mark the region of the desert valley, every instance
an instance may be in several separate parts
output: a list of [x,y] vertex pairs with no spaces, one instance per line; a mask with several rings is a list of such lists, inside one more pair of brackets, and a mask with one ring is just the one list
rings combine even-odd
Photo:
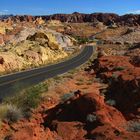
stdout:
[[12,15],[0,17],[0,75],[12,74],[16,72],[24,71],[48,65],[56,64],[71,58],[80,53],[81,49],[85,47],[90,46],[94,48],[93,54],[87,62],[82,65],[63,74],[47,79],[40,84],[19,91],[15,96],[4,98],[0,105],[0,140],[87,140],[140,140],[140,14],[129,14],[121,16],[110,13],[101,13],[85,14],[76,12],[71,14],[57,14],[45,16],[14,16]]

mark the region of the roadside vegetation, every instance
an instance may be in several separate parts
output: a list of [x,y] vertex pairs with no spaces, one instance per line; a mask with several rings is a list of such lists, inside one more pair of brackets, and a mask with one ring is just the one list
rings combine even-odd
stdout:
[[84,44],[85,44],[89,42],[89,39],[85,37],[81,37],[77,36],[74,38],[77,40],[78,44],[81,44],[79,45]]
[[13,97],[6,98],[0,106],[0,121],[6,120],[7,121],[10,123],[13,123],[18,121],[19,119],[24,118],[29,118],[31,117],[31,113],[32,109],[33,109],[37,108],[40,103],[42,99],[42,93],[48,91],[48,87],[46,83],[42,83],[35,86],[34,86],[22,91],[17,95]]
[[[4,100],[0,106],[0,125],[2,121],[5,120],[9,123],[14,123],[21,119],[21,118],[25,118],[29,119],[31,117],[32,111],[32,110],[37,108],[40,104],[42,100],[43,101],[45,100],[43,99],[47,97],[46,91],[47,93],[49,86],[51,86],[52,83],[57,83],[57,84],[63,80],[64,79],[72,79],[76,73],[90,65],[95,58],[96,54],[94,53],[90,59],[89,61],[79,67],[69,71],[66,73],[55,77],[48,80],[43,83],[37,85],[26,89],[19,92],[19,90],[17,90],[18,93],[13,97],[9,97],[4,99]],[[66,101],[64,100],[70,97],[73,96],[73,92],[69,94],[62,97],[62,101]],[[80,84],[84,84],[84,79],[77,79],[77,83]],[[15,87],[18,88],[20,87]],[[45,93],[45,97],[44,96]]]
[[125,128],[130,132],[139,132],[140,130],[140,122],[138,121],[131,121],[127,124],[129,125]]

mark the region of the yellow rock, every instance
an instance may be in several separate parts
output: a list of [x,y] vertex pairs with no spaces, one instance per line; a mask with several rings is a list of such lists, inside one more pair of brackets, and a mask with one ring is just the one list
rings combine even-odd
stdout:
[[0,27],[0,34],[5,34],[5,27]]
[[10,25],[3,22],[0,22],[0,32],[1,34],[5,34],[6,32],[6,30],[13,30],[13,27]]
[[53,34],[48,32],[49,33],[38,32],[33,35],[28,37],[27,40],[33,41],[37,41],[41,44],[40,45],[44,46],[49,45],[46,47],[50,47],[52,49],[57,50],[61,48],[58,44],[54,35]]
[[48,26],[63,26],[62,22],[58,20],[48,20],[47,23]]
[[[20,43],[10,44],[5,47],[10,51],[4,52],[0,52],[0,56],[4,59],[4,63],[2,64],[0,64],[0,72],[8,71],[19,70],[29,68],[33,66],[38,66],[43,64],[47,64],[51,62],[54,62],[60,59],[67,57],[68,55],[62,48],[60,45],[60,41],[59,43],[56,39],[56,34],[51,32],[43,33],[45,32],[37,32],[33,35],[31,35],[27,37],[27,40],[19,42]],[[59,35],[58,33],[57,35]]]
[[48,44],[51,49],[55,49],[56,50],[61,49],[61,48],[56,41],[55,37],[52,33],[48,33],[46,34],[48,38]]
[[45,23],[45,21],[41,18],[43,17],[40,17],[36,19],[35,24],[37,25],[41,25]]
[[21,70],[23,66],[23,62],[22,58],[21,58],[17,56],[16,55],[16,54],[9,52],[2,52],[1,51],[0,56],[3,58],[4,62],[3,64],[0,64],[1,70],[1,72],[8,71],[17,70]]

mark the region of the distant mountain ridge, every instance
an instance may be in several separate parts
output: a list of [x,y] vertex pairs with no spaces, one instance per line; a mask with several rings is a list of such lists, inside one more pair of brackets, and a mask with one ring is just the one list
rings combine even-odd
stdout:
[[113,13],[98,13],[88,14],[78,13],[76,12],[72,14],[56,14],[48,16],[42,16],[43,19],[48,20],[52,19],[56,20],[60,20],[62,22],[78,23],[89,22],[102,22],[106,25],[110,25],[111,23],[115,23],[119,25],[137,26],[138,25],[139,27],[140,23],[140,15],[129,14],[121,16],[118,15]]
[[99,13],[87,14],[75,12],[71,14],[57,14],[51,15],[35,16],[27,16],[29,15],[21,16],[11,16],[10,18],[15,21],[17,21],[17,20],[21,22],[24,21],[33,21],[37,19],[38,17],[42,17],[45,21],[52,20],[60,20],[61,22],[76,23],[93,22],[102,22],[106,25],[111,25],[109,24],[116,23],[117,25],[124,26],[122,25],[135,26],[140,26],[140,14],[129,14],[121,16],[118,15],[113,13]]
[[10,15],[0,15],[0,20],[5,19],[6,19],[13,16],[12,14]]

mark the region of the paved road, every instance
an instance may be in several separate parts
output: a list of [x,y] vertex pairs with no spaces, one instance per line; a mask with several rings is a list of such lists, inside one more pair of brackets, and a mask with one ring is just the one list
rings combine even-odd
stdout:
[[81,65],[87,61],[91,56],[94,48],[91,46],[86,46],[81,53],[74,57],[70,59],[60,63],[48,66],[43,67],[41,68],[33,69],[28,71],[20,72],[14,74],[10,74],[5,76],[1,76],[0,79],[0,100],[8,96],[12,96],[14,95],[26,87],[28,87],[39,83],[49,78],[51,78],[64,73]]

